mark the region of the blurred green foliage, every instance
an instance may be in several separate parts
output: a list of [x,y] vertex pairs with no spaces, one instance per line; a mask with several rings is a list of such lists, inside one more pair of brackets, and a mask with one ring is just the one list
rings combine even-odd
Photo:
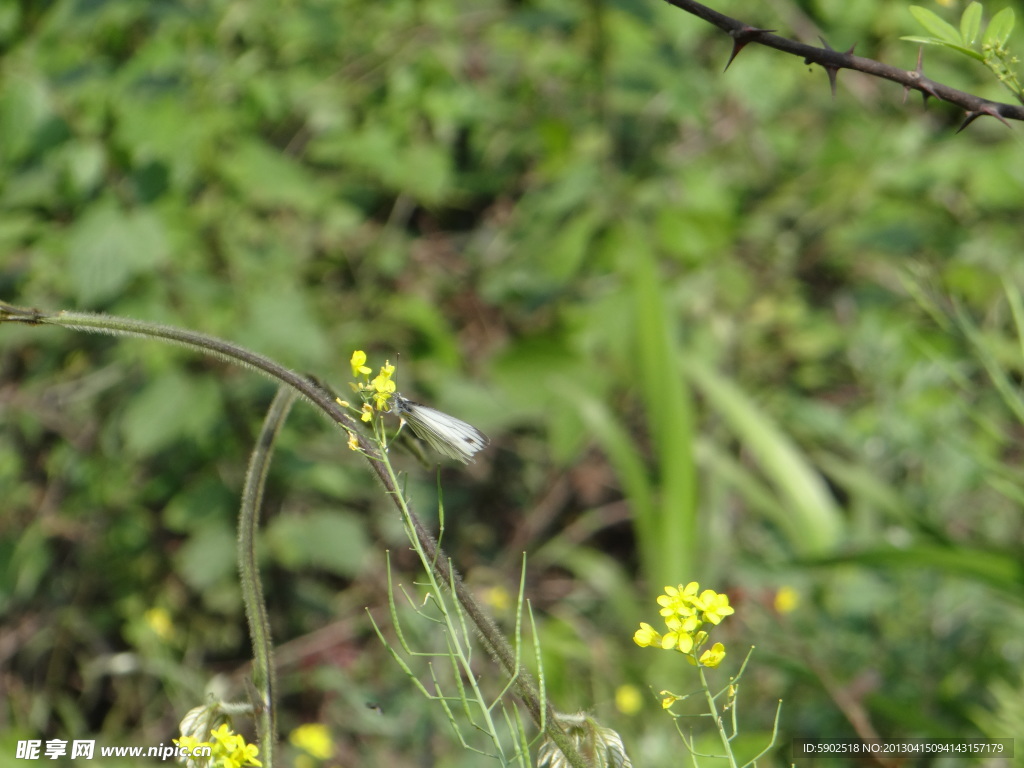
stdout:
[[[185,326],[238,341],[344,390],[352,348],[398,360],[402,389],[484,428],[494,444],[468,472],[443,471],[446,545],[472,584],[515,587],[522,550],[529,553],[528,594],[539,612],[548,689],[559,709],[586,708],[622,734],[636,764],[675,764],[680,746],[653,697],[639,714],[615,710],[615,688],[626,683],[669,689],[688,672],[637,650],[629,640],[664,585],[695,580],[730,594],[738,610],[727,645],[734,659],[758,645],[742,696],[748,736],[757,743],[782,697],[784,736],[853,736],[855,722],[886,736],[999,735],[1022,718],[1022,382],[1021,141],[993,120],[952,135],[963,116],[941,104],[901,103],[897,86],[843,71],[834,101],[824,73],[753,45],[722,75],[730,40],[696,19],[663,4],[590,0],[334,2],[57,0],[0,6],[0,296],[13,303],[103,311]],[[228,676],[238,697],[248,649],[233,562],[234,517],[247,455],[273,389],[249,373],[150,343],[6,326],[0,329],[0,652],[0,754],[18,738],[97,736],[103,743],[165,743],[216,672]],[[334,728],[341,763],[388,766],[424,756],[450,766],[480,764],[453,744],[381,649],[361,610],[384,611],[383,549],[396,546],[395,568],[411,568],[396,518],[342,438],[299,406],[286,429],[269,486],[264,558],[268,599],[281,656],[282,728],[320,719]],[[720,6],[751,23],[913,67],[909,3],[811,1]],[[997,99],[999,84],[939,54],[924,59],[928,76]],[[409,491],[422,514],[431,514],[436,482],[410,462]],[[794,613],[778,616],[771,598],[784,585],[802,594]]]

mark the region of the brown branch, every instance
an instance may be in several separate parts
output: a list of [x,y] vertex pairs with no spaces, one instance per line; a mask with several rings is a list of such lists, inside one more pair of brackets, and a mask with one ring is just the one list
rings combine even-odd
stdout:
[[809,64],[817,64],[826,69],[834,94],[836,73],[841,69],[851,69],[901,84],[906,91],[919,90],[927,100],[928,95],[965,109],[966,117],[959,130],[964,128],[982,115],[994,117],[1009,126],[1008,119],[1024,121],[1024,106],[992,101],[951,87],[925,77],[922,72],[920,56],[915,70],[906,70],[852,54],[853,48],[846,52],[835,51],[825,42],[822,49],[773,34],[773,30],[758,29],[691,0],[666,0],[669,4],[707,21],[727,33],[734,40],[729,65],[746,44],[756,43],[801,57]]

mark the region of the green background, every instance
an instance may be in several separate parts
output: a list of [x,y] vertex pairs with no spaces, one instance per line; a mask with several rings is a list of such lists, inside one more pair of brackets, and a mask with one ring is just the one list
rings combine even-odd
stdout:
[[[750,755],[769,739],[776,701],[784,699],[775,764],[786,765],[791,737],[1017,736],[1024,733],[1023,406],[1022,130],[982,119],[955,136],[963,112],[858,73],[841,72],[835,100],[821,68],[751,45],[723,75],[731,40],[702,21],[658,2],[584,0],[331,2],[80,1],[0,5],[0,298],[17,304],[105,312],[192,328],[237,342],[345,391],[352,349],[397,363],[400,390],[479,426],[493,442],[469,469],[443,468],[446,549],[506,627],[525,550],[527,594],[538,618],[548,692],[559,710],[585,709],[621,734],[636,765],[680,765],[684,748],[654,693],[695,688],[686,660],[633,645],[637,622],[659,623],[654,598],[665,585],[691,582],[728,593],[737,610],[714,634],[730,650],[717,685],[757,646],[741,685],[739,752]],[[60,329],[3,326],[0,342],[0,764],[19,738],[96,738],[106,744],[166,743],[209,684],[238,699],[249,652],[234,563],[234,522],[247,456],[274,387],[250,372],[153,342],[90,336]],[[283,732],[309,721],[330,726],[340,765],[480,765],[484,758],[461,750],[440,709],[421,699],[378,643],[363,608],[387,623],[384,550],[410,590],[416,571],[393,508],[337,430],[298,404],[271,473],[262,557],[280,664]],[[783,34],[912,68],[917,48],[898,37],[919,32],[905,3],[823,1],[715,4],[719,10]],[[924,60],[928,76],[990,98],[1008,99],[980,65],[931,49]],[[401,458],[419,513],[436,516],[436,477]],[[797,609],[780,615],[773,598],[785,586],[800,594]],[[642,691],[640,711],[615,706],[623,685]],[[438,642],[426,626],[411,630],[420,649]],[[925,4],[954,22],[962,5]]]

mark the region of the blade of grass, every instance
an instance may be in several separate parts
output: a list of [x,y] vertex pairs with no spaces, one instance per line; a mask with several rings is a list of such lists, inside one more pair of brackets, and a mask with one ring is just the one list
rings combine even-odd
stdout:
[[781,522],[794,550],[804,556],[832,552],[841,540],[843,523],[840,511],[824,480],[794,443],[737,385],[695,358],[685,368],[691,379],[711,406],[716,409],[745,447],[752,453],[761,469],[780,495],[790,514]]
[[694,456],[694,416],[688,382],[680,370],[680,346],[673,332],[656,259],[643,245],[649,240],[638,225],[625,225],[619,235],[624,241],[622,250],[630,255],[636,339],[636,360],[641,395],[657,468],[658,500],[648,511],[652,518],[643,524],[650,536],[643,539],[640,554],[651,586],[656,588],[693,578],[698,571],[698,553],[701,549],[698,537],[696,494],[697,480]]

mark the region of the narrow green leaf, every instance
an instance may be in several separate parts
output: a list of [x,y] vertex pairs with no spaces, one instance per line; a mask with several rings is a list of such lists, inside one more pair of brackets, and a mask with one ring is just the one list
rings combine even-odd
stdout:
[[842,514],[824,479],[806,456],[778,424],[759,408],[755,402],[733,382],[698,360],[690,360],[685,371],[711,407],[720,414],[742,444],[757,461],[763,474],[777,490],[780,501],[788,508],[790,513],[783,530],[796,551],[806,555],[824,554],[834,550],[844,537],[844,524]]
[[657,557],[673,560],[680,570],[695,567],[697,551],[696,472],[693,456],[694,423],[690,393],[678,371],[678,344],[674,336],[674,324],[668,311],[663,282],[657,259],[643,244],[649,241],[644,228],[628,221],[619,232],[621,250],[630,248],[632,253],[631,291],[634,301],[636,360],[640,394],[643,399],[649,431],[654,441],[659,493],[659,511],[654,519],[657,530],[655,542],[660,549],[659,555],[648,553],[648,558]]
[[944,41],[938,39],[933,37],[915,36],[901,36],[900,39],[905,41],[914,42],[931,45],[945,45]]
[[957,29],[933,12],[921,6],[910,6],[910,11],[917,21],[930,33],[940,40],[948,43],[957,44],[961,43],[961,35]]
[[901,40],[931,45],[936,45],[953,49],[963,54],[980,61],[984,61],[984,56],[978,52],[964,47],[957,44],[952,44],[936,38],[915,36],[901,36]]
[[1008,7],[995,14],[988,26],[985,33],[983,41],[983,46],[999,47],[1004,47],[1015,25],[1015,15],[1012,8]]
[[1023,573],[1019,559],[1010,553],[993,550],[981,550],[962,546],[954,547],[921,545],[902,548],[886,547],[864,551],[848,557],[835,558],[834,563],[851,562],[863,565],[875,565],[913,570],[928,569],[985,584],[1016,599],[1020,599],[1020,586]]
[[969,48],[966,48],[960,45],[942,42],[940,45],[954,50],[978,61],[984,61],[984,56],[979,52]]
[[980,28],[982,13],[982,5],[978,2],[971,2],[964,11],[961,17],[960,24],[960,34],[963,45],[970,47],[974,47]]

